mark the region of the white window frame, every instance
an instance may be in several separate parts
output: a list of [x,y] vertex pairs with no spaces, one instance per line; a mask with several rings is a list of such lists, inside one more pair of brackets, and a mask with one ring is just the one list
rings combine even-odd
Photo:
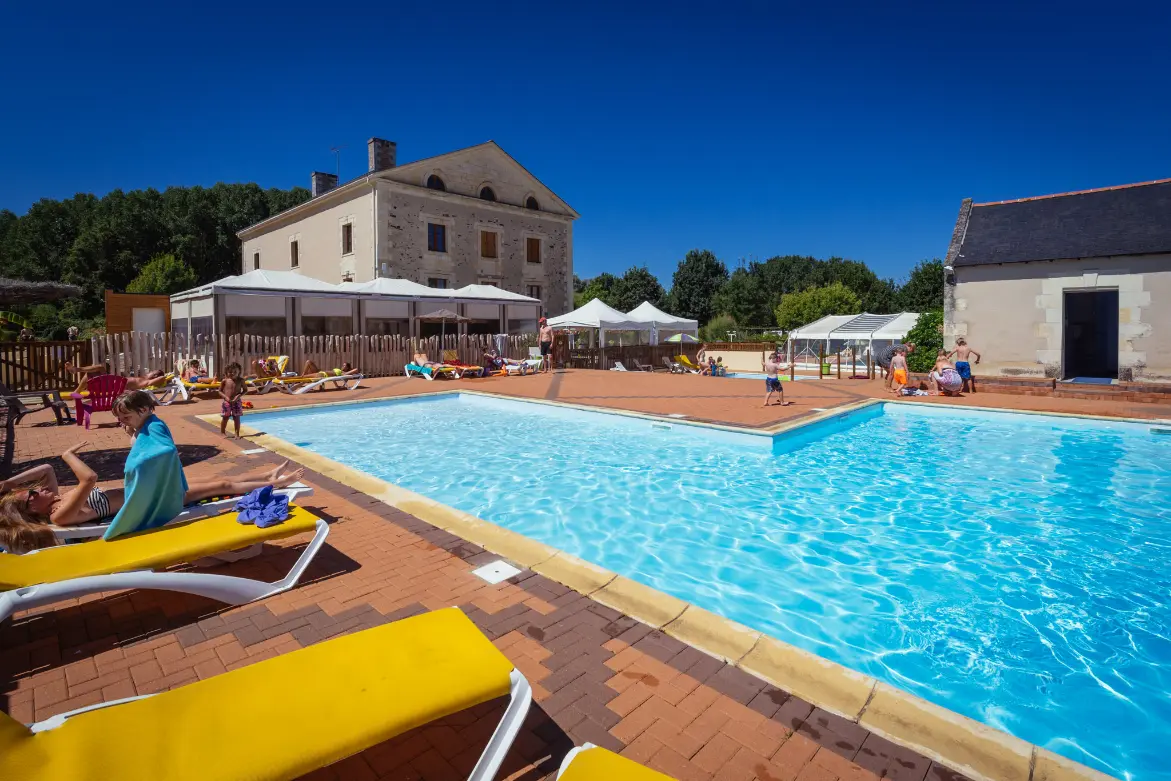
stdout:
[[[338,234],[340,255],[344,257],[355,255],[355,246],[353,225],[355,220],[354,215],[348,215],[339,219],[339,236]],[[350,227],[350,251],[346,253],[344,240],[345,228],[348,224]]]
[[[523,231],[521,245],[522,262],[527,267],[544,267],[547,254],[547,248],[549,241],[549,237],[544,233],[533,231]],[[527,248],[529,238],[537,238],[540,242],[540,259],[536,262],[529,262]]]
[[[300,269],[300,249],[301,233],[291,234],[289,238],[290,250],[289,257],[290,269]],[[292,246],[295,242],[297,246],[297,263],[294,265],[292,261]]]
[[[438,259],[449,259],[453,256],[451,250],[455,224],[455,218],[434,214],[420,213],[420,227],[424,257]],[[428,249],[428,224],[441,224],[445,226],[445,243],[446,249],[443,253]]]
[[[478,257],[482,260],[496,262],[501,260],[503,249],[503,242],[504,232],[502,227],[493,225],[477,224],[477,237],[479,244],[477,251]],[[494,233],[496,236],[496,257],[487,257],[482,254],[483,247],[481,233]]]

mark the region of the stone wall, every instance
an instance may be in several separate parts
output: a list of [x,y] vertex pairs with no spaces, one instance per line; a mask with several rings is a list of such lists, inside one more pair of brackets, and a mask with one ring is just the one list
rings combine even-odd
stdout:
[[1119,370],[1121,379],[1164,381],[1171,378],[1171,255],[1079,259],[960,267],[955,270],[956,285],[949,293],[949,306],[945,311],[945,332],[950,346],[961,335],[983,356],[982,373],[1009,376],[1060,377],[1062,369],[1064,291],[1072,290],[1118,289],[1119,293]]
[[[378,191],[380,259],[382,276],[410,279],[425,285],[430,277],[443,278],[450,289],[478,283],[493,284],[506,290],[528,295],[528,286],[539,285],[545,312],[560,313],[572,308],[568,299],[572,276],[570,256],[571,228],[567,220],[540,212],[517,208],[507,209],[471,198],[445,198],[418,188],[400,188],[381,183]],[[446,225],[446,253],[428,252],[427,223]],[[497,259],[481,258],[481,230],[497,233]],[[541,243],[541,263],[529,263],[526,259],[526,238],[537,237]]]

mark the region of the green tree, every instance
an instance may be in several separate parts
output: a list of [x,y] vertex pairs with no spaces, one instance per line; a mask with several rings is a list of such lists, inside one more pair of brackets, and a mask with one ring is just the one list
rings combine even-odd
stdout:
[[0,210],[0,275],[31,280],[58,280],[80,285],[84,295],[53,306],[58,313],[58,325],[52,324],[46,310],[38,310],[36,321],[39,331],[55,333],[59,326],[74,324],[95,329],[101,327],[104,289],[123,290],[137,277],[151,258],[168,253],[184,259],[196,275],[195,285],[240,272],[240,243],[235,234],[241,229],[309,199],[310,193],[303,188],[265,190],[254,184],[219,184],[209,188],[200,187],[113,191],[101,198],[84,193],[62,201],[44,199],[33,204],[23,216]]
[[716,294],[729,279],[727,267],[709,250],[690,250],[679,264],[673,276],[669,305],[673,314],[703,323],[709,321],[715,315],[714,300]]
[[737,330],[737,323],[735,319],[729,315],[722,314],[715,317],[699,330],[699,334],[701,341],[708,342],[721,342],[729,340],[728,333]]
[[903,311],[918,312],[926,312],[930,310],[943,310],[944,274],[943,262],[937,258],[930,260],[922,260],[913,268],[904,284],[899,288],[898,295],[899,305]]
[[138,275],[125,287],[128,293],[173,294],[197,286],[197,277],[195,271],[182,260],[171,254],[157,255],[146,264]]
[[773,305],[760,273],[750,266],[749,268],[738,268],[731,275],[727,283],[722,286],[713,298],[713,308],[717,313],[731,315],[738,324],[750,327],[768,327],[774,325]]
[[916,349],[907,356],[909,370],[917,372],[927,372],[933,368],[938,353],[943,347],[943,310],[923,311],[904,339],[904,343],[914,344]]
[[646,267],[631,267],[622,277],[616,280],[610,292],[611,300],[606,302],[620,311],[628,312],[646,301],[659,308],[665,305],[666,293],[661,283]]
[[610,273],[606,272],[585,281],[582,291],[575,293],[574,301],[575,309],[596,298],[601,300],[609,305],[613,306],[613,290],[618,281],[617,277]]
[[790,330],[815,321],[828,315],[857,314],[862,311],[861,299],[851,290],[838,281],[833,284],[783,296],[776,312],[777,325],[786,330]]

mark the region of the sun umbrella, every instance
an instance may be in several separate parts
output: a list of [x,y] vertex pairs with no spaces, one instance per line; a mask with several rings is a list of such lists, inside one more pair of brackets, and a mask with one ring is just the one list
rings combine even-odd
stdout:
[[664,340],[669,343],[697,343],[699,340],[687,333],[678,333]]
[[416,318],[421,322],[441,322],[441,347],[442,341],[445,336],[445,328],[446,322],[451,321],[456,323],[463,322],[468,322],[469,318],[464,317],[451,310],[443,309],[419,316]]

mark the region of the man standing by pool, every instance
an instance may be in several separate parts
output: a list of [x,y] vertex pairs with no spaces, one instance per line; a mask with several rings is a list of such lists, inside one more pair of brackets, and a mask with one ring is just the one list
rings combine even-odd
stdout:
[[762,368],[766,377],[766,389],[767,393],[764,406],[769,406],[771,401],[771,397],[774,392],[780,394],[780,398],[779,405],[786,406],[787,402],[785,401],[783,387],[778,375],[781,368],[780,361],[779,352],[776,351],[766,356],[762,363]]
[[893,372],[891,370],[891,362],[895,355],[902,349],[907,356],[914,351],[915,347],[914,343],[894,343],[888,347],[879,350],[876,356],[876,364],[882,369],[885,376],[885,388],[890,389],[892,385]]
[[961,392],[976,392],[975,381],[971,371],[970,357],[974,355],[976,365],[980,362],[981,356],[979,352],[968,346],[965,339],[961,337],[956,340],[956,348],[946,357],[950,358],[954,355],[955,369],[963,381]]
[[541,317],[539,323],[539,346],[543,364],[542,368],[546,373],[551,371],[553,360],[552,356],[553,338],[553,329],[549,326],[546,317]]

